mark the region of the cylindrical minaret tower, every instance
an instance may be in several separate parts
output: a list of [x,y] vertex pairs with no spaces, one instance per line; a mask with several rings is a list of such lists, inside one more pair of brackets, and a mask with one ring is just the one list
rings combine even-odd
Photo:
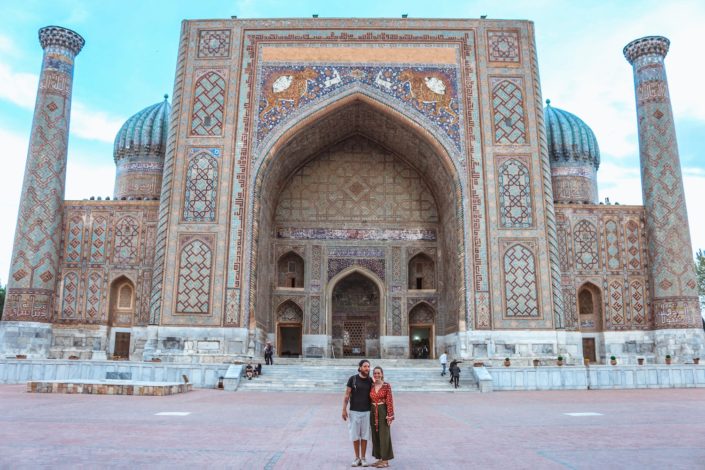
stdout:
[[[68,29],[49,25],[39,30],[39,40],[44,52],[42,67],[40,76],[15,236],[11,268],[7,288],[7,297],[2,321],[51,322],[59,265],[62,223],[62,211],[65,187],[65,181],[74,60],[86,42],[80,35]],[[11,346],[7,331],[3,342],[6,350]]]
[[[702,347],[702,333],[695,271],[675,129],[664,62],[670,43],[666,37],[650,36],[630,42],[622,51],[633,68],[635,86],[643,198],[645,209],[652,297],[654,313],[654,325],[657,330],[697,328],[700,332],[687,348]],[[673,348],[683,346],[664,338],[662,343],[657,337],[657,345],[664,350],[657,351],[662,355],[670,353]],[[678,355],[687,351],[674,351]]]

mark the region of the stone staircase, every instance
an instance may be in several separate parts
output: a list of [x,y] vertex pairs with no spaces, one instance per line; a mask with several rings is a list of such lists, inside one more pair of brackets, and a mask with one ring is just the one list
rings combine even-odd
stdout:
[[[308,392],[335,392],[343,394],[348,378],[357,371],[357,360],[345,359],[279,359],[274,366],[263,365],[262,376],[249,380],[242,378],[237,391],[283,392],[287,391]],[[440,377],[440,367],[435,360],[424,361],[414,360],[380,360],[371,360],[373,366],[381,366],[384,370],[385,380],[390,383],[396,392],[478,392],[478,387],[470,367],[461,367],[460,388],[454,389],[449,382],[449,376]]]

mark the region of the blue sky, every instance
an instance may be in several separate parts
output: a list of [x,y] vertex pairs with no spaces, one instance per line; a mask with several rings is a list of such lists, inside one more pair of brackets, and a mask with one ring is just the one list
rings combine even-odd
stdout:
[[705,221],[698,203],[705,200],[705,161],[701,141],[705,131],[705,92],[701,84],[704,70],[700,30],[705,22],[705,1],[560,1],[556,0],[506,1],[358,1],[354,2],[255,0],[238,1],[114,0],[24,0],[0,4],[0,138],[2,166],[0,174],[0,213],[5,229],[0,232],[0,282],[5,283],[9,269],[13,237],[42,51],[37,39],[37,29],[52,24],[68,27],[80,33],[88,41],[76,62],[66,195],[67,199],[81,199],[93,196],[112,196],[114,179],[112,140],[124,121],[139,110],[161,100],[164,93],[171,94],[181,19],[215,18],[310,17],[314,12],[322,17],[398,17],[404,12],[415,18],[475,18],[485,14],[490,18],[525,19],[535,21],[543,97],[551,99],[552,105],[580,116],[595,132],[601,149],[602,163],[598,174],[600,197],[624,204],[641,204],[641,193],[632,71],[620,51],[630,40],[655,33],[669,37],[673,43],[666,62],[679,142],[694,250],[705,247]]

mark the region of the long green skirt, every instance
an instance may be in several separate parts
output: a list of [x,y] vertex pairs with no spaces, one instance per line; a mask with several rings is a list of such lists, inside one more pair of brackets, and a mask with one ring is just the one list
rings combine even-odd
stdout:
[[[387,409],[386,405],[374,405],[373,403],[370,415],[371,433],[373,447],[372,452],[372,456],[377,459],[384,460],[389,460],[394,458],[391,436],[391,431],[386,419],[387,413]],[[379,415],[378,424],[378,431],[375,426],[375,406],[377,406]]]

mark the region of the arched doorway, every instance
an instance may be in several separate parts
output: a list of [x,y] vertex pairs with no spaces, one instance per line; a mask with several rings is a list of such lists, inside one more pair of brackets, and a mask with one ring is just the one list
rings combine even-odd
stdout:
[[435,310],[425,302],[421,302],[412,308],[409,313],[409,327],[410,357],[413,359],[427,359],[435,357],[434,349],[435,349],[434,341],[435,329]]
[[354,271],[334,283],[331,294],[332,342],[336,357],[379,357],[379,340],[380,326],[379,322],[381,302],[380,289],[372,279],[358,271]]
[[[411,116],[400,111],[397,106],[361,92],[352,92],[346,96],[332,98],[271,135],[258,152],[251,181],[252,189],[247,200],[252,212],[252,237],[245,238],[244,283],[242,302],[243,319],[258,342],[272,332],[271,306],[280,283],[277,253],[286,252],[295,246],[305,263],[305,311],[304,351],[311,346],[324,347],[326,356],[331,354],[332,327],[328,300],[333,279],[344,269],[359,262],[377,275],[380,298],[391,298],[388,308],[392,316],[380,320],[376,354],[406,358],[408,351],[407,331],[403,320],[403,292],[407,290],[408,253],[417,253],[420,247],[434,254],[427,265],[434,269],[433,277],[429,277],[442,317],[438,319],[438,327],[448,334],[458,330],[466,314],[466,293],[471,281],[468,271],[471,250],[465,249],[464,227],[469,226],[465,172],[452,147]],[[392,185],[372,181],[380,176],[395,175],[410,188],[424,188],[418,198],[406,198],[412,191],[384,194],[385,204],[371,204],[370,194],[376,197]],[[384,169],[370,176],[357,172],[343,173],[363,160]],[[314,185],[303,184],[310,170],[321,176]],[[408,214],[423,215],[411,221]],[[338,175],[338,179],[324,179],[328,175]],[[383,301],[379,308],[384,316],[385,306]],[[322,171],[335,166],[337,171]]]
[[134,314],[136,301],[134,284],[130,279],[125,276],[120,276],[111,283],[109,309],[109,319],[108,324],[111,329],[111,340],[110,351],[113,358],[118,359],[129,359],[131,336],[130,332]]
[[277,310],[277,349],[279,357],[298,357],[302,355],[302,337],[303,313],[301,308],[291,300],[287,300],[280,305]]
[[598,333],[602,331],[602,298],[600,289],[594,284],[588,282],[579,287],[577,295],[579,318],[579,327],[582,334],[583,357],[593,363],[596,363],[599,356],[597,353],[599,337]]

